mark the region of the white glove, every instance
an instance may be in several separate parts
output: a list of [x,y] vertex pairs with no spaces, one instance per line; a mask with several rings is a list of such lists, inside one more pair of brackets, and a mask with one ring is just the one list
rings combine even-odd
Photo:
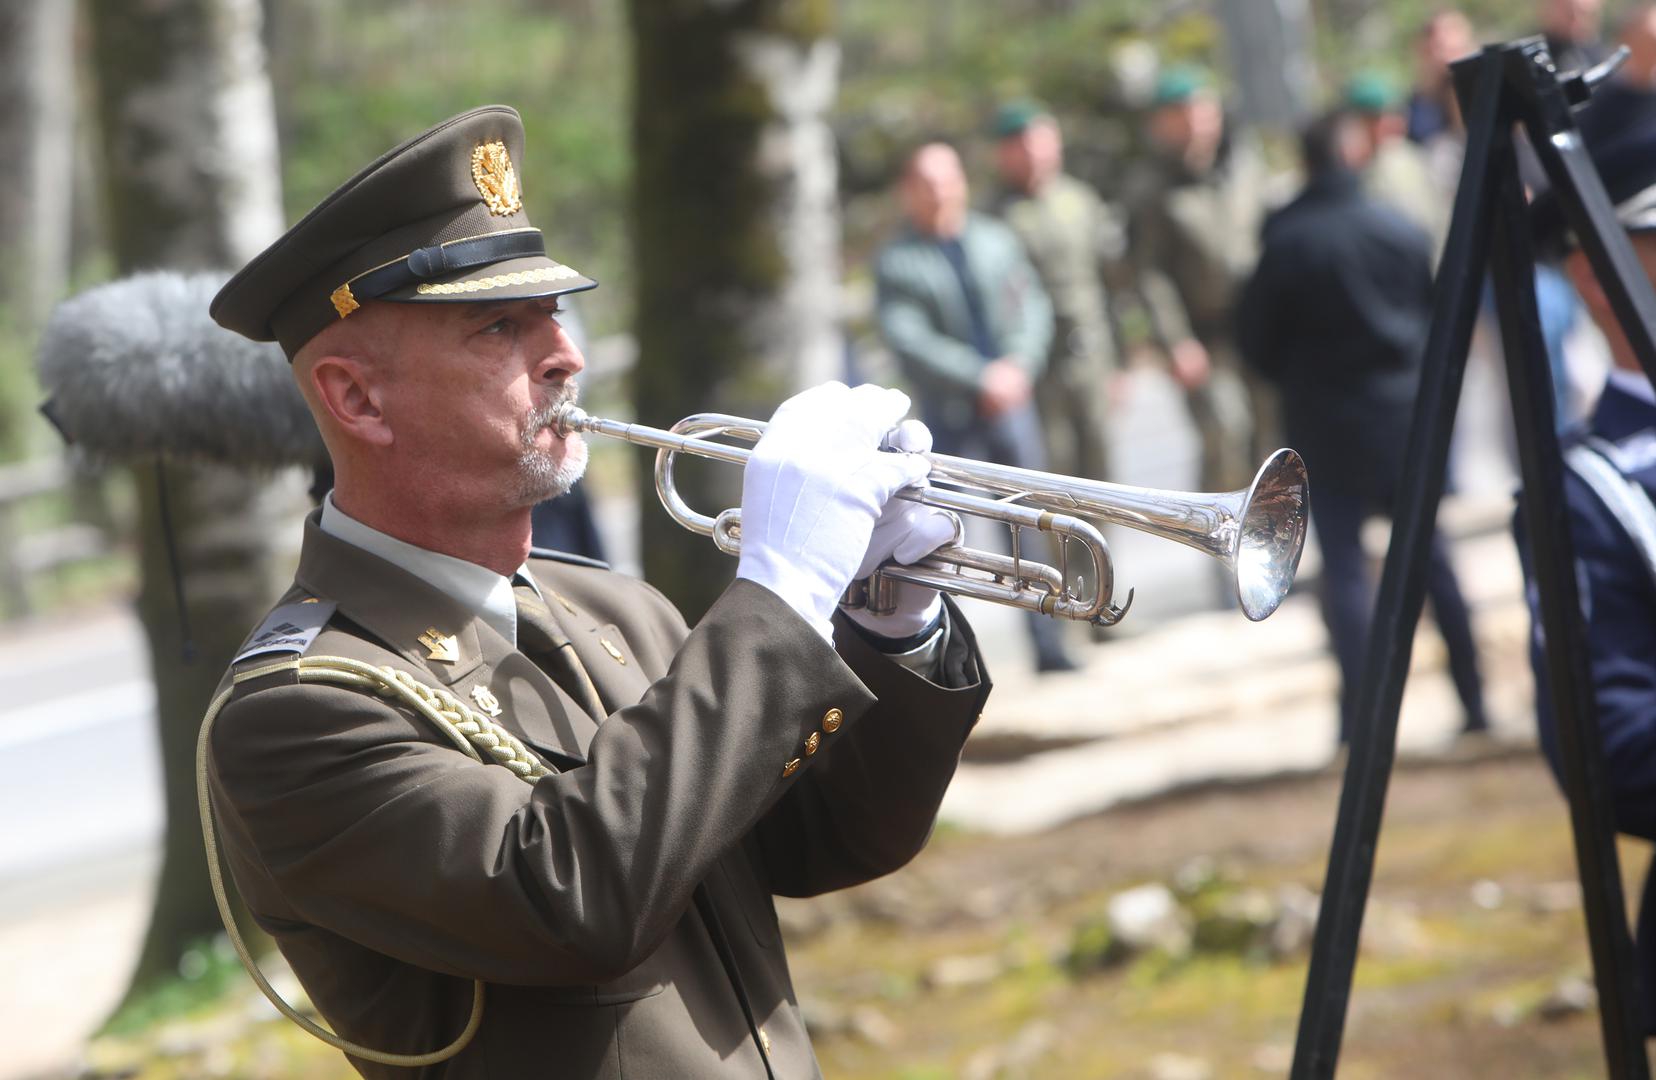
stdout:
[[744,468],[740,556],[736,575],[772,590],[831,643],[831,616],[868,550],[875,524],[894,491],[927,475],[928,463],[917,454],[881,451],[881,440],[909,409],[909,398],[900,392],[866,384],[853,389],[835,381],[804,391],[780,405]]
[[[940,546],[961,539],[962,526],[958,517],[949,511],[893,497],[874,526],[870,543],[856,574],[856,579],[866,578],[888,560],[908,565],[932,553]],[[887,638],[909,638],[921,632],[937,620],[943,605],[937,590],[910,583],[896,583],[893,610],[878,615],[865,608],[845,608],[847,617],[874,633]],[[907,419],[884,440],[888,447],[911,453],[923,453],[932,449],[932,435],[922,422]]]

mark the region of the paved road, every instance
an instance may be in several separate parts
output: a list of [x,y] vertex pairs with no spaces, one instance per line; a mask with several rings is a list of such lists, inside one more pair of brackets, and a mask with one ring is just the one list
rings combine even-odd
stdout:
[[70,618],[10,624],[0,636],[0,804],[0,899],[0,1077],[39,1076],[69,1060],[86,1032],[111,1008],[122,987],[144,925],[162,823],[157,754],[153,738],[154,697],[141,630],[128,611],[113,608]]
[[0,918],[7,917],[25,895],[37,890],[24,887],[73,863],[152,846],[160,834],[161,818],[156,779],[157,759],[151,727],[155,704],[141,632],[126,611],[106,610],[87,617],[32,627],[12,627],[0,640],[0,699],[7,703],[0,726],[0,819],[29,826],[0,832]]

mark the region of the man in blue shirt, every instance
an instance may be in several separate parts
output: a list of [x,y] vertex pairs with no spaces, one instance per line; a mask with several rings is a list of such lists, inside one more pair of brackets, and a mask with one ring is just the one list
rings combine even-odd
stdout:
[[[1656,395],[1583,252],[1565,235],[1565,266],[1586,308],[1605,335],[1614,364],[1592,417],[1565,438],[1564,495],[1587,629],[1591,681],[1616,824],[1621,832],[1656,840],[1656,512],[1650,501],[1656,489]],[[1647,123],[1594,146],[1593,159],[1646,275],[1656,281],[1656,123]],[[1646,1031],[1656,1035],[1656,1014],[1650,995],[1656,982],[1656,878],[1647,875],[1636,934],[1640,970],[1646,993]],[[1541,744],[1556,772],[1558,768],[1557,734],[1550,712],[1538,594],[1532,580],[1527,592],[1534,625],[1531,654],[1536,677]],[[1557,241],[1565,231],[1555,203],[1547,199],[1536,207],[1537,228],[1543,239]],[[1519,543],[1528,576],[1531,562],[1519,529]]]

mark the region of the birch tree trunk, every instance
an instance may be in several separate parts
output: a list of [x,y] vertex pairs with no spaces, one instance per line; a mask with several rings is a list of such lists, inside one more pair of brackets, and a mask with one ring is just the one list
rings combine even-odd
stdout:
[[[95,0],[90,4],[113,241],[118,268],[231,269],[243,264],[279,233],[282,223],[273,107],[261,42],[259,0]],[[302,483],[280,483],[227,468],[168,463],[134,468],[139,491],[142,563],[138,611],[150,642],[157,693],[167,826],[154,910],[127,1002],[176,971],[188,946],[221,930],[209,889],[197,818],[193,773],[195,736],[213,690],[235,647],[256,623],[291,571],[292,552],[276,545],[296,542]],[[162,469],[196,657],[186,663],[158,480]]]
[[[835,148],[825,117],[837,90],[839,47],[831,35],[832,4],[815,0],[629,0],[634,52],[632,245],[638,281],[636,324],[640,351],[634,391],[640,421],[665,427],[688,413],[715,408],[762,419],[797,389],[840,375],[844,365],[838,322],[839,234]],[[641,532],[645,573],[694,619],[717,597],[735,567],[709,543],[672,527],[649,497]],[[692,504],[713,514],[739,500],[739,477],[733,469],[684,466],[680,480]],[[640,491],[651,492],[650,462],[641,454]]]
[[73,168],[72,59],[73,4],[57,0],[3,0],[0,4],[0,138],[0,274],[0,461],[27,456],[41,426],[33,415],[36,384],[28,368],[33,340],[51,304],[59,297],[67,281],[70,232],[70,180]]
[[0,268],[0,304],[25,331],[36,328],[67,282],[73,137],[71,80],[73,5],[59,0],[12,0],[0,6],[0,101],[7,104],[0,112],[0,251],[8,254]]

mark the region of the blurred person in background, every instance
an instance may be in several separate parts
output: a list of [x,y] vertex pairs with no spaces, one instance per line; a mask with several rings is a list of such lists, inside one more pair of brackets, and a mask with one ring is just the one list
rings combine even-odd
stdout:
[[[1584,70],[1597,64],[1609,56],[1610,50],[1601,39],[1602,0],[1541,0],[1537,9],[1538,28],[1557,70],[1562,74]],[[1551,182],[1528,139],[1527,131],[1520,127],[1516,147],[1520,178],[1530,193],[1545,193]]]
[[1589,152],[1635,129],[1641,129],[1656,121],[1656,4],[1644,4],[1633,9],[1622,22],[1618,43],[1629,48],[1629,56],[1608,81],[1595,88],[1591,107],[1583,110],[1575,117]]
[[[1609,344],[1613,364],[1592,417],[1564,439],[1563,494],[1587,634],[1590,679],[1616,827],[1623,833],[1656,841],[1656,504],[1656,395],[1589,262],[1567,231],[1557,201],[1545,196],[1534,205],[1535,226],[1541,243],[1565,248],[1564,264],[1586,308]],[[1647,122],[1595,147],[1592,157],[1645,275],[1656,283],[1656,122]],[[1525,589],[1532,615],[1531,652],[1541,746],[1556,775],[1559,771],[1558,741],[1551,706],[1538,595],[1521,517],[1528,510],[1521,494],[1516,533],[1529,588]],[[1656,1032],[1656,873],[1647,872],[1639,906],[1635,939],[1648,1037]]]
[[1356,119],[1363,138],[1358,167],[1366,191],[1379,200],[1393,206],[1428,233],[1433,243],[1434,258],[1440,252],[1447,235],[1452,200],[1445,199],[1435,183],[1422,148],[1408,139],[1401,95],[1390,79],[1378,72],[1368,71],[1357,74],[1346,85],[1344,97],[1347,110]]
[[[958,152],[947,143],[932,140],[917,147],[906,159],[898,185],[905,224],[876,256],[876,315],[880,332],[917,394],[919,407],[939,452],[1024,468],[1045,469],[1047,459],[1033,391],[1045,368],[1053,334],[1053,306],[1015,234],[1005,224],[970,210],[967,179]],[[1044,672],[1074,669],[1055,620],[1026,612],[1037,670]]]
[[1129,181],[1127,199],[1130,211],[1129,254],[1136,273],[1135,290],[1144,297],[1156,339],[1169,356],[1172,374],[1183,390],[1202,445],[1200,487],[1209,491],[1228,491],[1249,484],[1265,443],[1275,439],[1275,406],[1270,389],[1240,369],[1235,338],[1236,300],[1256,259],[1259,228],[1266,207],[1267,175],[1262,158],[1249,141],[1231,136],[1219,98],[1205,73],[1182,65],[1161,73],[1147,123],[1154,151]]
[[[1360,120],[1336,110],[1309,124],[1301,137],[1306,188],[1265,223],[1260,264],[1244,290],[1239,336],[1246,360],[1280,386],[1288,443],[1300,451],[1317,486],[1311,510],[1323,558],[1322,612],[1341,671],[1340,742],[1349,741],[1372,616],[1374,589],[1359,533],[1367,516],[1389,514],[1397,492],[1432,304],[1432,250],[1426,233],[1394,208],[1367,194],[1356,171],[1366,140]],[[1449,655],[1450,672],[1464,710],[1463,731],[1486,729],[1479,665],[1468,613],[1441,534],[1433,534],[1427,588]]]
[[1559,72],[1568,72],[1591,67],[1607,57],[1611,49],[1601,40],[1602,0],[1540,0],[1538,15],[1539,28]]
[[993,121],[999,187],[994,209],[1020,239],[1053,305],[1054,329],[1044,372],[1036,383],[1036,397],[1043,426],[1051,471],[1101,480],[1109,478],[1106,431],[1111,380],[1118,375],[1119,352],[1104,281],[1106,264],[1119,263],[1125,253],[1125,227],[1092,187],[1063,171],[1063,137],[1056,118],[1034,101],[1013,101],[999,108]]
[[1405,106],[1407,138],[1424,146],[1437,136],[1458,125],[1458,111],[1448,64],[1475,51],[1478,47],[1470,21],[1459,10],[1447,9],[1435,12],[1425,20],[1415,38],[1415,81]]

